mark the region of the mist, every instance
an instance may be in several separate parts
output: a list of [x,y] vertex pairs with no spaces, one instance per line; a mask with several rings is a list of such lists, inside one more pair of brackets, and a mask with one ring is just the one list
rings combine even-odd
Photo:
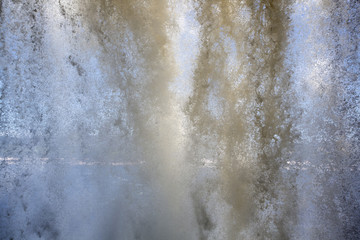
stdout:
[[139,240],[298,239],[360,239],[360,90],[359,69],[360,3],[356,1],[318,0],[294,1],[236,0],[96,0],[1,0],[0,8],[0,239],[77,239]]

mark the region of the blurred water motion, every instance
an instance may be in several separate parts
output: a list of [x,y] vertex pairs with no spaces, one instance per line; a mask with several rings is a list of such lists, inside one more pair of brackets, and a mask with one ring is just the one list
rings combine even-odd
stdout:
[[360,239],[360,102],[359,59],[360,5],[359,1],[315,0],[298,1],[226,0],[100,0],[96,1],[78,0],[2,0],[0,4],[1,23],[0,40],[0,239],[152,239],[156,240],[199,239]]

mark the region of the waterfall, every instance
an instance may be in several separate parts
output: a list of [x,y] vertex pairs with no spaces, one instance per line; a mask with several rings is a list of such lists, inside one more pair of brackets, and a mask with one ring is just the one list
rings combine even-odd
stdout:
[[151,239],[156,240],[215,239],[360,239],[360,47],[360,3],[355,0],[272,0],[96,0],[1,0],[0,5],[0,224],[0,239]]

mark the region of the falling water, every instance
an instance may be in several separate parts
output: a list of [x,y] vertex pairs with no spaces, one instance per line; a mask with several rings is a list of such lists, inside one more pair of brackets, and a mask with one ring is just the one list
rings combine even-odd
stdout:
[[152,239],[156,240],[183,239],[360,239],[360,47],[360,3],[355,0],[341,1],[335,0],[275,1],[255,0],[96,0],[1,0],[0,5],[1,20],[0,129],[0,239]]

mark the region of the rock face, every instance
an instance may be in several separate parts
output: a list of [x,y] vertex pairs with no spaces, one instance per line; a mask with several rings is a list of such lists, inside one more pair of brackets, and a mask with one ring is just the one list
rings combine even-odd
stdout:
[[360,2],[353,0],[264,1],[256,0],[97,0],[2,0],[0,7],[0,239],[180,239],[360,239],[360,89],[359,70]]

